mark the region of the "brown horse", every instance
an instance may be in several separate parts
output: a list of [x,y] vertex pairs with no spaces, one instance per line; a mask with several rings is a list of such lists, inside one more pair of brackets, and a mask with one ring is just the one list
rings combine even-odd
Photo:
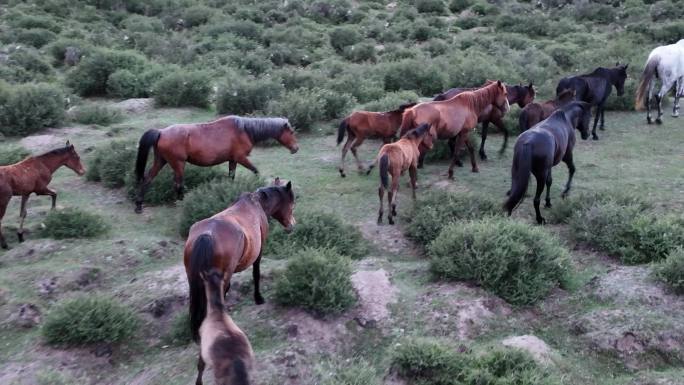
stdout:
[[[173,170],[175,190],[178,198],[182,200],[183,190],[183,179],[185,162],[200,166],[212,166],[229,161],[229,176],[233,179],[238,162],[258,175],[258,170],[247,158],[255,144],[270,139],[275,139],[294,154],[298,151],[298,144],[293,129],[286,118],[249,118],[234,116],[227,116],[208,123],[184,124],[173,125],[160,130],[154,129],[146,131],[140,139],[136,163],[136,175],[140,190],[136,199],[136,213],[141,212],[145,192],[150,183],[167,162]],[[149,151],[153,146],[155,151],[154,164],[145,176],[145,170]]]
[[402,115],[405,109],[413,106],[417,103],[408,103],[400,105],[396,110],[384,112],[356,111],[344,119],[340,124],[338,130],[337,145],[341,144],[344,138],[346,131],[348,138],[342,149],[341,160],[339,170],[341,176],[345,178],[344,163],[347,152],[351,149],[352,154],[356,160],[359,171],[363,171],[363,167],[362,163],[358,157],[356,149],[361,145],[366,138],[381,138],[385,144],[390,143],[396,136],[401,123]]
[[[383,145],[373,163],[370,165],[367,173],[369,174],[376,163],[380,163],[380,179],[381,183],[378,191],[380,202],[380,208],[377,223],[382,224],[384,191],[388,189],[387,196],[389,213],[388,218],[389,224],[394,224],[393,217],[397,215],[396,210],[396,196],[398,189],[400,175],[401,177],[408,168],[410,177],[410,182],[412,189],[412,196],[415,201],[416,196],[415,192],[416,188],[417,168],[418,159],[420,155],[419,145],[423,145],[428,150],[432,148],[433,144],[433,138],[428,124],[422,124],[417,128],[412,130],[407,133],[397,142]],[[390,189],[389,182],[389,174],[392,178],[392,183]]]
[[246,335],[233,321],[225,311],[224,293],[230,279],[230,274],[213,268],[206,272],[200,272],[200,277],[204,286],[207,305],[207,312],[199,330],[200,338],[200,352],[198,362],[198,374],[195,385],[202,385],[202,377],[205,366],[212,367],[216,385],[250,385],[249,374],[254,362],[254,357],[251,345]]
[[[509,133],[503,121],[504,114],[498,109],[489,106],[482,112],[478,118],[478,122],[482,123],[481,142],[479,150],[479,155],[482,160],[486,160],[487,158],[484,148],[488,133],[488,127],[490,122],[502,131],[504,135],[504,141],[500,150],[501,155],[506,150]],[[534,100],[536,92],[531,82],[528,86],[518,85],[512,86],[506,85],[508,101],[510,105],[517,104],[522,109]],[[434,97],[433,101],[440,101],[447,100],[463,92],[476,90],[473,88],[452,88]],[[453,138],[450,147],[453,148],[454,142]]]
[[[502,115],[509,111],[510,107],[508,101],[506,87],[501,81],[490,81],[480,89],[464,92],[444,101],[433,101],[421,103],[405,111],[402,118],[401,133],[403,134],[424,123],[429,124],[431,133],[435,138],[449,140],[456,138],[452,149],[453,157],[448,171],[449,179],[453,178],[453,168],[457,162],[459,150],[465,143],[469,151],[473,173],[479,171],[475,160],[474,149],[467,139],[470,131],[476,127],[479,117],[490,105],[499,110]],[[427,149],[421,146],[421,153],[419,161],[419,167]]]
[[[57,192],[47,187],[54,172],[62,166],[66,166],[81,176],[86,172],[73,145],[67,141],[66,146],[48,152],[42,155],[29,157],[15,164],[0,167],[0,221],[4,216],[7,207],[12,196],[21,196],[20,225],[17,234],[19,242],[24,242],[23,225],[27,213],[26,204],[31,193],[39,195],[49,195],[52,200],[52,210],[56,205]],[[8,245],[0,229],[0,247],[7,249]]]
[[540,103],[531,103],[524,107],[519,117],[519,128],[520,132],[523,132],[549,117],[551,114],[559,108],[574,100],[575,94],[575,89],[566,89],[559,94],[556,98]]
[[[269,232],[269,217],[276,219],[290,233],[296,222],[293,215],[294,197],[291,182],[282,187],[277,177],[273,186],[261,188],[253,193],[245,193],[233,204],[225,210],[209,218],[197,222],[190,228],[184,251],[184,262],[190,289],[190,307],[191,329],[195,341],[199,341],[199,329],[206,312],[206,300],[203,287],[199,273],[214,268],[231,275],[253,266],[254,298],[257,304],[264,303],[259,287],[261,251]],[[230,286],[229,282],[225,289],[226,293]]]

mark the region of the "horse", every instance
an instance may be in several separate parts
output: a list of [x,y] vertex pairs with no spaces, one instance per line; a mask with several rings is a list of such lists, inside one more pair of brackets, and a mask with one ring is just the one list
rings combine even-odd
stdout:
[[[401,177],[408,168],[410,177],[410,184],[412,188],[412,196],[415,201],[416,197],[417,165],[420,153],[419,144],[425,146],[428,150],[432,148],[433,144],[433,138],[428,124],[423,124],[418,127],[406,133],[401,139],[396,142],[383,145],[379,151],[378,155],[368,169],[367,174],[370,174],[374,166],[379,163],[380,167],[380,185],[378,191],[380,202],[380,207],[377,221],[378,225],[382,224],[384,191],[387,190],[388,207],[390,211],[388,215],[388,221],[390,225],[394,224],[393,216],[397,216],[396,209],[396,196],[398,189],[400,175]],[[392,178],[392,183],[390,189],[389,182],[389,174]]]
[[[675,87],[675,95],[672,116],[679,117],[679,98],[684,96],[684,39],[683,39],[674,44],[658,47],[651,51],[649,55],[644,69],[641,78],[637,92],[635,106],[637,110],[647,108],[647,120],[648,124],[652,124],[651,111],[651,98],[654,92],[656,84],[653,78],[659,78],[661,81],[661,87],[655,97],[658,113],[655,123],[661,124],[662,111],[661,104],[662,99],[673,86]],[[646,96],[646,101],[644,104],[644,96]]]
[[207,305],[206,315],[199,329],[200,339],[200,352],[197,365],[198,371],[196,385],[202,385],[202,376],[206,366],[212,367],[216,385],[249,385],[249,374],[254,362],[254,354],[250,343],[244,332],[235,324],[230,316],[225,311],[224,293],[230,279],[230,274],[213,268],[208,271],[203,271],[198,274],[203,283]]
[[[19,243],[24,241],[23,226],[27,214],[26,205],[31,193],[38,195],[49,195],[52,201],[51,208],[55,210],[56,204],[57,192],[48,187],[54,172],[62,166],[66,166],[80,176],[85,175],[85,169],[73,145],[67,140],[65,147],[58,148],[38,156],[30,156],[17,163],[0,167],[0,222],[4,216],[7,207],[12,196],[21,196],[20,223],[17,235]],[[8,245],[1,231],[0,224],[0,247],[8,250]]]
[[340,145],[343,140],[346,132],[348,138],[343,147],[339,169],[341,177],[346,177],[344,170],[344,163],[347,152],[351,149],[352,154],[356,160],[359,171],[363,171],[362,162],[359,160],[356,149],[361,145],[366,138],[381,138],[384,144],[390,143],[395,137],[401,123],[401,118],[404,110],[413,106],[418,103],[407,103],[401,105],[395,110],[385,112],[355,111],[341,121],[338,130],[337,145]]
[[531,103],[524,107],[521,112],[519,118],[519,131],[523,132],[550,116],[554,111],[572,101],[575,96],[575,91],[571,89],[566,89],[555,98],[541,103]]
[[[488,81],[483,87],[473,91],[464,92],[444,101],[433,101],[420,103],[406,110],[402,117],[401,131],[402,135],[424,123],[429,124],[432,136],[438,139],[450,139],[454,138],[452,150],[452,160],[448,172],[449,179],[453,179],[453,168],[458,160],[459,149],[465,144],[469,151],[473,173],[479,171],[475,160],[474,149],[467,139],[470,131],[476,127],[479,117],[490,105],[499,111],[502,116],[510,110],[505,84],[500,81]],[[421,153],[418,166],[421,167],[427,149],[421,146]]]
[[[294,205],[294,195],[291,182],[283,185],[277,177],[272,186],[260,188],[256,192],[243,194],[231,206],[209,218],[196,222],[190,229],[184,249],[184,264],[190,289],[189,306],[192,334],[195,341],[199,341],[199,329],[206,312],[206,300],[199,273],[208,270],[212,267],[229,274],[240,272],[252,266],[254,285],[254,299],[256,304],[263,304],[264,300],[259,290],[261,253],[269,231],[269,218],[274,218],[284,227],[286,232],[291,232],[296,223],[293,213]],[[230,283],[224,288],[227,294]]]
[[[490,106],[484,110],[478,118],[478,122],[482,123],[481,140],[479,151],[480,158],[485,161],[487,158],[484,148],[488,133],[488,127],[490,122],[502,131],[504,135],[504,141],[499,152],[503,154],[507,146],[509,131],[507,130],[503,121],[503,115],[499,109],[495,109]],[[518,85],[511,86],[506,85],[508,101],[510,105],[517,104],[521,109],[533,102],[536,92],[531,82],[528,86]],[[432,101],[442,101],[447,100],[463,92],[476,90],[473,88],[452,88],[444,92],[435,96]],[[453,139],[450,146],[453,147]]]
[[624,95],[624,84],[627,77],[627,72],[628,64],[621,65],[617,62],[615,68],[609,68],[599,67],[590,73],[581,75],[566,77],[560,80],[556,89],[556,94],[557,98],[565,89],[571,89],[575,91],[575,100],[587,102],[596,107],[596,114],[593,125],[592,136],[593,141],[599,139],[596,133],[597,124],[600,116],[600,129],[604,131],[604,123],[605,103],[612,90],[612,85],[616,88],[618,96]]
[[566,163],[569,171],[569,176],[561,198],[565,198],[569,193],[575,170],[572,152],[576,141],[574,129],[578,129],[583,140],[588,139],[589,125],[591,118],[591,107],[589,103],[575,101],[560,108],[548,118],[520,135],[515,143],[513,160],[511,172],[512,176],[512,186],[508,193],[508,200],[503,204],[509,216],[525,196],[531,173],[535,175],[537,187],[534,199],[534,204],[537,224],[544,224],[545,220],[541,215],[539,207],[541,194],[546,185],[546,202],[545,207],[551,208],[550,191],[552,180],[551,170],[553,166],[557,165],[561,160]]
[[[145,132],[139,142],[135,171],[139,190],[137,195],[135,213],[141,213],[145,190],[167,162],[173,170],[175,191],[178,199],[183,199],[183,179],[185,162],[200,166],[213,166],[229,161],[229,176],[234,179],[237,163],[258,174],[258,169],[249,161],[248,156],[255,144],[270,139],[276,140],[293,154],[297,152],[299,148],[293,129],[286,118],[250,118],[235,116],[227,116],[208,123],[182,124],[172,125],[163,129],[152,129]],[[154,148],[154,163],[145,176],[145,169],[150,148]]]

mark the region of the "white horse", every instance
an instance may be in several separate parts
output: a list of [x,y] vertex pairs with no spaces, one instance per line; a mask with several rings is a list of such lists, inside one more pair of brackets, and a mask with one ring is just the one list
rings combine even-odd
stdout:
[[683,39],[674,44],[658,47],[651,51],[644,69],[636,96],[636,109],[644,109],[644,97],[647,91],[645,106],[647,110],[647,120],[650,125],[652,123],[651,114],[651,98],[654,92],[656,84],[653,77],[661,79],[661,87],[659,92],[655,96],[658,112],[656,123],[661,124],[662,111],[661,106],[662,99],[673,86],[675,86],[675,96],[672,117],[679,117],[679,98],[684,95],[684,39]]

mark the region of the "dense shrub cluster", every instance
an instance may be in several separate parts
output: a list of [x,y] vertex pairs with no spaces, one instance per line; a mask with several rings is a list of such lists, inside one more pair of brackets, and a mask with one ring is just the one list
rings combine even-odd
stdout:
[[657,278],[666,284],[675,292],[679,294],[684,294],[684,248],[682,246],[670,251],[666,258],[656,266],[654,271]]
[[146,59],[141,55],[135,52],[129,51],[105,50],[98,50],[82,59],[80,63],[66,74],[66,84],[70,87],[78,94],[82,96],[94,96],[106,94],[109,77],[116,72],[122,70],[127,70],[133,73],[139,73],[144,71],[147,64]]
[[252,114],[258,111],[264,111],[269,101],[278,97],[283,91],[283,86],[275,80],[269,79],[251,79],[241,80],[235,79],[223,85],[219,88],[216,103],[216,109],[219,114],[230,114],[239,115]]
[[318,314],[340,313],[355,304],[356,298],[351,281],[351,268],[349,259],[332,249],[318,248],[306,248],[300,250],[298,254],[289,259],[288,264],[284,272],[278,275],[274,284],[274,292],[276,301],[282,305],[300,307]]
[[79,345],[97,343],[113,343],[125,341],[136,332],[139,322],[133,311],[128,307],[124,306],[109,298],[97,296],[84,296],[57,303],[47,315],[41,331],[47,343],[53,345]]
[[24,84],[11,87],[0,81],[0,133],[9,136],[25,136],[33,133],[43,128],[60,124],[64,117],[65,98],[60,89],[52,85],[46,84]]
[[105,126],[121,121],[123,117],[119,110],[114,109],[99,105],[90,105],[86,106],[82,106],[75,109],[71,115],[71,120],[78,123],[85,124],[93,124]]
[[208,73],[201,71],[190,72],[180,71],[175,71],[161,78],[154,86],[153,93],[156,103],[161,106],[177,107],[184,106],[206,107],[209,103],[209,99],[211,95],[211,85]]
[[569,268],[569,252],[562,246],[560,241],[544,229],[501,218],[489,218],[477,221],[454,223],[444,228],[439,235],[428,247],[432,273],[438,278],[474,282],[492,291],[510,303],[518,305],[531,304],[543,298],[555,287],[565,282]]
[[107,232],[110,226],[103,220],[101,216],[80,209],[72,208],[68,208],[63,210],[51,210],[43,222],[44,227],[41,228],[40,233],[42,236],[56,239],[75,238],[90,238],[99,236]]
[[[169,203],[173,203],[177,199],[173,181],[173,172],[171,168],[166,165],[148,187],[145,196],[145,203],[152,205],[156,205]],[[227,177],[227,172],[225,166],[207,167],[202,167],[189,164],[186,164],[184,171],[183,183],[185,192],[189,192],[206,182]],[[126,178],[126,186],[129,198],[134,200],[138,191],[138,184],[134,176],[132,167]]]
[[116,188],[123,187],[126,182],[126,175],[133,170],[136,153],[136,144],[132,142],[122,141],[112,141],[106,146],[96,148],[94,155],[87,168],[86,175],[86,179],[90,181],[101,182],[106,186],[112,188]]

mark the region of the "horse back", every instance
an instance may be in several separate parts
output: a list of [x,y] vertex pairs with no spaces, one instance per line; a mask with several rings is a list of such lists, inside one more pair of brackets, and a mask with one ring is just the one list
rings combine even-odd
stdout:
[[38,190],[45,188],[50,182],[52,178],[51,172],[38,161],[35,158],[31,157],[17,163],[5,166],[0,166],[0,181],[11,189],[13,195],[17,196],[30,194]]
[[166,159],[180,159],[201,166],[212,166],[233,159],[248,155],[253,146],[247,134],[236,126],[232,119],[224,118],[213,122],[205,123],[173,125],[163,129],[156,147]]

